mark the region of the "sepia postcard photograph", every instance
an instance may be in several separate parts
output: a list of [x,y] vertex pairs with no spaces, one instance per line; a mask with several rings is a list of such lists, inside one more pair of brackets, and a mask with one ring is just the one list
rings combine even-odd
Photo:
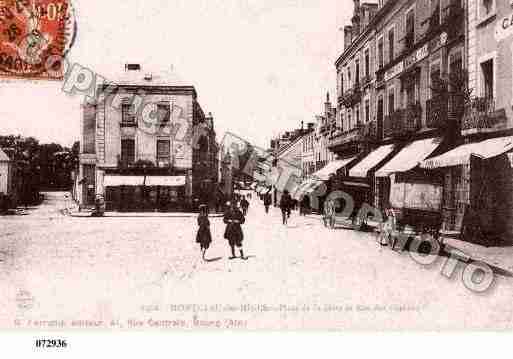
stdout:
[[[0,330],[12,332],[144,332],[177,333],[277,331],[371,332],[378,331],[510,331],[513,326],[513,4],[507,0],[108,0],[0,0]],[[31,343],[36,348],[65,348],[70,342],[50,336]]]

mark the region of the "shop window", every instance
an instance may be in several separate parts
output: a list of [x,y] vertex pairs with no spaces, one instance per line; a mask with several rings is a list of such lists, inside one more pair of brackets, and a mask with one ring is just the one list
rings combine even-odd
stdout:
[[494,76],[493,63],[493,59],[491,59],[481,63],[482,81],[482,93],[485,98],[489,99],[493,99],[494,89]]
[[356,117],[355,115],[356,126],[360,125],[360,107],[359,104],[356,108]]
[[123,164],[131,164],[135,162],[135,140],[133,139],[125,139],[121,140],[121,160]]

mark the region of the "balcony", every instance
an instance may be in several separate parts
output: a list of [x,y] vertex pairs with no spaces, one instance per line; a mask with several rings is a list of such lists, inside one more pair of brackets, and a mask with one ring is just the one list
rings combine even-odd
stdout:
[[363,125],[360,125],[359,129],[360,131],[360,136],[362,140],[369,141],[371,142],[379,140],[377,123],[374,120],[370,122]]
[[463,8],[461,5],[461,1],[457,0],[450,0],[448,5],[443,9],[442,20],[442,25],[444,29],[448,33],[449,39],[453,39],[458,36],[462,32],[465,13]]
[[330,125],[328,124],[323,124],[325,125],[321,125],[319,129],[320,133],[323,134],[327,132],[329,132],[330,128]]
[[426,101],[426,124],[428,128],[444,129],[448,124],[448,119],[447,121],[448,113],[448,98],[445,96],[437,96],[433,98]]
[[384,72],[382,69],[384,68],[380,68],[376,73],[376,87],[377,89],[381,88],[385,86],[384,76]]
[[447,33],[449,41],[461,34],[464,27],[463,24],[465,13],[460,0],[450,0],[448,5],[444,8],[442,8],[442,13],[440,16],[440,8],[438,7],[434,10],[431,16],[423,22],[423,24],[428,23],[428,27],[424,35],[424,40],[430,39],[444,31]]
[[427,30],[424,34],[424,39],[430,38],[433,36],[441,29],[440,8],[438,5],[433,11],[430,17],[426,19],[426,20],[422,22],[422,25],[428,24]]
[[343,132],[339,132],[335,135],[331,137],[329,142],[328,147],[348,147],[358,145],[365,142],[373,142],[378,140],[377,126],[375,121],[364,124],[359,124],[354,128],[348,131]]
[[362,84],[362,89],[367,88],[365,87],[369,86],[372,81],[372,78],[369,73],[362,78],[361,86]]
[[350,108],[361,101],[361,96],[360,83],[355,83],[355,84],[352,88],[347,90],[342,96],[341,101],[343,106],[347,108]]
[[384,124],[384,137],[400,138],[409,136],[421,129],[421,107],[419,103],[415,103],[407,106],[405,109],[399,109],[395,111],[390,115],[385,117]]
[[505,109],[497,110],[495,108],[495,101],[493,98],[475,97],[469,103],[465,104],[461,128],[463,136],[478,133],[494,132],[504,127],[506,120]]

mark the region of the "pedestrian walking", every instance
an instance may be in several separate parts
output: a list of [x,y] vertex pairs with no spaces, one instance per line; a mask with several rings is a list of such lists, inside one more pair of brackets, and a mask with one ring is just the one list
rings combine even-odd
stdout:
[[235,247],[239,248],[240,254],[240,258],[244,260],[248,258],[244,256],[242,244],[243,240],[243,232],[240,224],[245,224],[245,218],[243,214],[233,201],[226,204],[228,208],[224,215],[224,222],[226,225],[225,233],[224,234],[224,238],[227,239],[231,250],[232,257],[230,259],[236,259],[235,251]]
[[247,199],[243,196],[240,202],[240,203],[243,213],[244,216],[247,216],[248,210],[250,205]]
[[292,200],[288,191],[289,190],[285,190],[282,195],[280,201],[279,206],[281,210],[282,214],[282,220],[284,225],[286,225],[290,216],[290,212],[291,208]]
[[196,243],[199,243],[202,254],[203,261],[205,259],[205,255],[212,241],[211,231],[210,230],[210,223],[208,215],[208,208],[205,204],[199,206],[199,214],[197,220],[198,226],[199,226],[196,237]]
[[265,211],[267,215],[269,212],[269,208],[272,203],[272,199],[270,194],[268,193],[264,195],[264,201]]
[[325,204],[323,219],[325,227],[334,228],[335,224],[335,204],[333,200],[332,199],[328,199],[325,203]]

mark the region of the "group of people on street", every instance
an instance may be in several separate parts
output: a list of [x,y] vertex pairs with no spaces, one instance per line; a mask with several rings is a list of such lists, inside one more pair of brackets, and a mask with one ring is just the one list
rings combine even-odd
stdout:
[[[285,190],[280,198],[279,207],[282,213],[282,221],[284,225],[287,224],[288,220],[290,217],[292,209],[295,207],[295,203],[288,190]],[[265,209],[266,214],[269,214],[269,209],[272,204],[272,197],[270,192],[263,195],[263,202]]]
[[[247,258],[244,254],[242,242],[243,244],[244,235],[242,230],[242,226],[245,222],[245,218],[248,212],[249,206],[249,201],[242,195],[233,200],[226,203],[226,209],[224,215],[223,220],[226,225],[224,236],[228,243],[231,250],[231,260],[237,258],[236,251],[236,247],[239,251],[241,259],[246,260]],[[202,204],[199,208],[199,214],[197,219],[198,229],[196,236],[196,243],[200,244],[203,260],[206,260],[206,252],[209,248],[212,241],[212,235],[210,229],[210,223],[207,205]]]

